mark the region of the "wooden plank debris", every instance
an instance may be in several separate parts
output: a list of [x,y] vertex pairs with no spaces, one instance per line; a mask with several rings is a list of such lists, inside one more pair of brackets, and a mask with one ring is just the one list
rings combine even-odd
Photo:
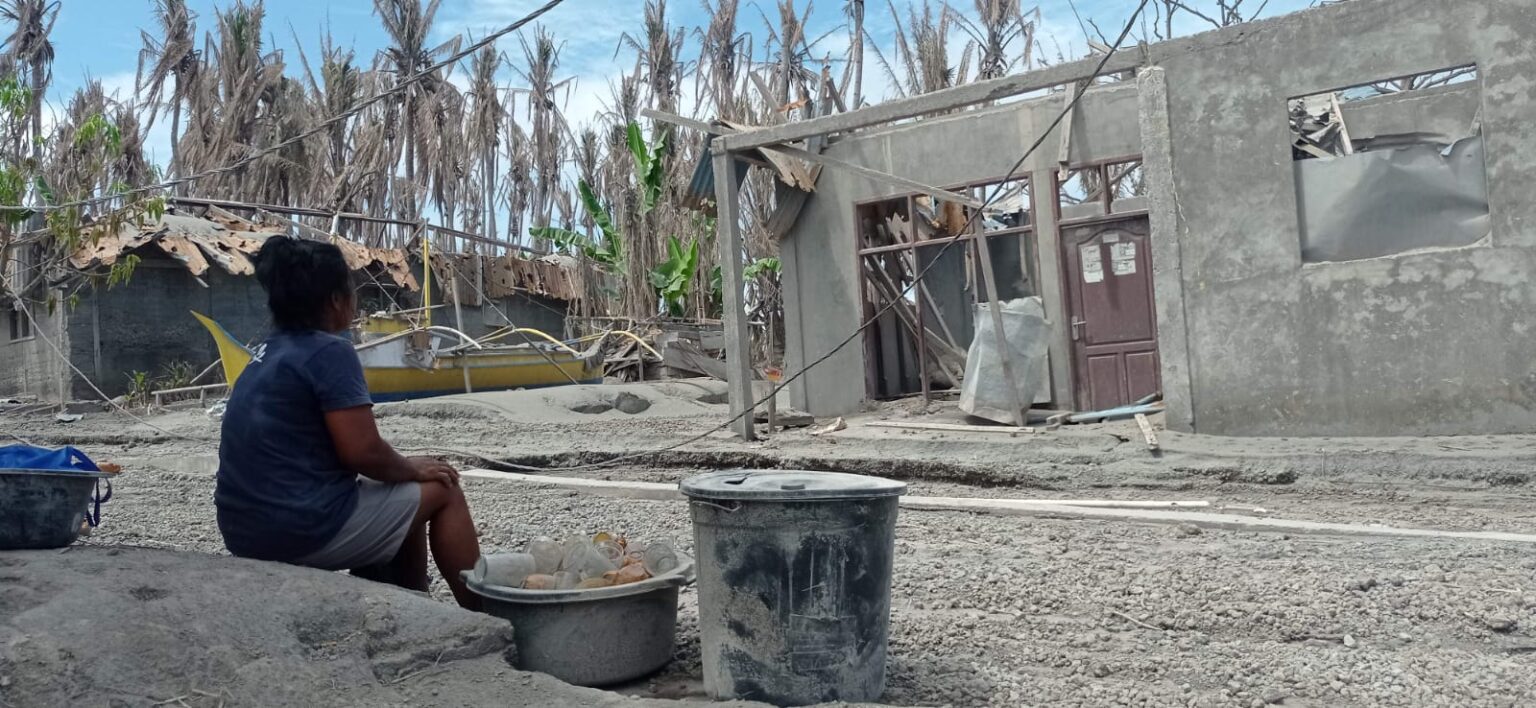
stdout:
[[[468,469],[461,472],[462,477],[551,486],[590,492],[601,495],[654,500],[685,500],[675,483],[606,480],[566,476],[539,475],[478,469]],[[902,506],[914,505],[913,508],[935,508],[940,505],[978,503],[995,505],[996,509],[1009,509],[1043,505],[1079,508],[1150,509],[1209,508],[1212,503],[1203,500],[1181,501],[1102,500],[1094,499],[977,499],[967,498],[902,496],[901,501]]]
[[954,432],[1007,434],[1011,436],[1041,432],[1041,430],[1033,427],[990,425],[979,425],[880,421],[865,424],[865,427],[878,428]]
[[[1180,511],[1179,508],[1206,508],[1210,502],[1131,502],[1107,500],[990,499],[902,496],[900,507],[913,510],[957,511],[1054,518],[1164,524],[1189,524],[1197,527],[1244,532],[1262,532],[1370,538],[1410,538],[1536,544],[1536,534],[1480,531],[1456,531],[1376,525],[1302,521],[1197,511]],[[534,475],[469,468],[460,473],[469,478],[550,485],[632,498],[670,500],[683,498],[675,484],[620,481]]]
[[1142,432],[1147,446],[1150,451],[1156,452],[1160,452],[1160,444],[1150,421],[1145,413],[1136,413],[1135,419]]

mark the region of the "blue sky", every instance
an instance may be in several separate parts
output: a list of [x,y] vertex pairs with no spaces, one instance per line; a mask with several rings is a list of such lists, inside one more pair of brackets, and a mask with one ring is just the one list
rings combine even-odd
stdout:
[[[55,86],[49,98],[57,106],[90,76],[125,98],[131,94],[142,28],[154,30],[150,0],[64,0],[53,37],[56,51]],[[614,55],[624,33],[641,31],[643,11],[642,0],[566,0],[542,21],[563,42],[562,59],[564,75],[575,78],[565,113],[579,124],[603,109],[610,79],[633,67],[634,55],[626,50]],[[268,0],[266,24],[269,46],[283,50],[291,71],[298,71],[295,35],[313,61],[318,38],[328,26],[338,44],[354,46],[360,58],[369,57],[388,41],[369,0]],[[443,0],[434,35],[440,42],[462,32],[477,37],[520,18],[544,0]],[[1084,37],[1069,0],[1040,0],[1043,50],[1049,60],[1082,56]],[[843,1],[821,0],[811,5],[810,37],[833,32],[816,50],[839,56],[847,45]],[[1075,0],[1077,15],[1094,20],[1106,35],[1114,35],[1136,5],[1135,0]],[[752,35],[759,52],[767,36],[763,15],[776,16],[777,0],[759,0],[742,4],[739,29]],[[883,51],[889,51],[894,22],[885,0],[868,1],[866,25]],[[688,44],[695,45],[691,29],[706,22],[699,0],[672,0],[667,8],[673,23],[689,29]],[[229,6],[232,0],[190,0],[201,34],[215,29],[214,8]],[[865,91],[876,95],[888,83],[870,58]],[[1306,7],[1312,0],[1271,0],[1267,14],[1278,14]],[[160,125],[148,143],[160,161],[168,143]],[[507,37],[500,45],[515,62],[522,56],[516,37]],[[956,8],[969,8],[968,0],[951,0]],[[905,18],[906,0],[895,2]],[[1199,26],[1191,22],[1182,31],[1195,31]],[[957,53],[963,41],[951,41]],[[795,0],[802,13],[807,2]]]

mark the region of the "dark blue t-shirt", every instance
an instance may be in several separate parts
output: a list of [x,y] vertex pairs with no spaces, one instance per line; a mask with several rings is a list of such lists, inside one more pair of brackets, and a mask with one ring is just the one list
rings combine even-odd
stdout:
[[228,550],[235,555],[265,560],[295,560],[323,548],[338,532],[357,504],[357,476],[341,465],[323,413],[372,404],[359,358],[349,340],[319,331],[279,331],[255,348],[252,360],[240,376],[229,399],[223,421],[215,497],[218,525]]

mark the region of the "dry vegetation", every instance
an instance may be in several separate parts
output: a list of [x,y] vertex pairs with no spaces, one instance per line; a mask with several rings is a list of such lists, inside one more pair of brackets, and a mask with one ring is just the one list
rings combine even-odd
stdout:
[[[1022,71],[1046,62],[1036,40],[1041,14],[1016,0],[835,2],[820,7],[798,0],[702,0],[705,22],[695,27],[678,25],[666,0],[645,0],[644,21],[616,49],[633,60],[633,70],[612,79],[602,115],[568,115],[564,109],[574,85],[561,63],[562,40],[537,25],[440,71],[430,68],[460,50],[462,38],[434,45],[441,0],[372,0],[389,45],[370,58],[335,43],[329,35],[293,38],[303,49],[288,57],[268,45],[275,28],[260,0],[227,0],[210,16],[197,16],[183,0],[153,0],[146,9],[135,95],[109,97],[95,81],[60,102],[65,108],[50,132],[43,121],[55,54],[49,36],[60,9],[58,0],[0,0],[0,17],[10,29],[0,53],[0,206],[0,271],[4,293],[42,298],[49,264],[78,243],[84,219],[132,218],[163,209],[163,193],[121,194],[130,188],[211,170],[260,154],[249,166],[173,188],[179,194],[438,223],[511,243],[576,254],[611,272],[605,308],[609,314],[644,320],[661,314],[696,318],[718,316],[718,285],[712,221],[682,203],[702,149],[702,136],[641,120],[642,108],[757,125],[801,119],[838,104],[845,110],[889,97],[868,94],[872,76],[901,96]],[[755,171],[744,189],[746,261],[753,264],[752,304],[761,316],[777,308],[777,246],[768,226],[777,202],[773,176]],[[1169,35],[1180,12],[1217,25],[1245,21],[1255,13],[1240,0],[1161,0],[1152,38]],[[377,244],[408,245],[410,230],[362,225],[345,235]],[[145,158],[146,134],[166,120],[174,147],[161,166]],[[352,113],[360,102],[420,73],[425,76],[397,95]],[[842,14],[829,35],[809,36],[812,12]],[[897,28],[893,36],[877,37],[866,28],[870,13],[887,13]],[[95,198],[89,207],[34,213],[26,208]],[[330,122],[331,128],[268,154],[262,151]],[[821,48],[832,35],[846,35],[846,49],[834,54]],[[6,264],[22,258],[20,245],[38,250],[20,272]]]

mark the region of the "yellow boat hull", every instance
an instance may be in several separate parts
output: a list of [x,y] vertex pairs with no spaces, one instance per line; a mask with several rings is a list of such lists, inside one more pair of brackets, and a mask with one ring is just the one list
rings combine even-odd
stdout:
[[[509,350],[482,350],[437,359],[434,368],[364,365],[364,372],[370,393],[376,402],[387,402],[461,393],[466,391],[464,367],[469,367],[469,388],[475,391],[488,391],[568,385],[572,383],[599,384],[603,382],[605,367],[599,359],[581,357],[569,351],[559,350],[536,351],[527,348]],[[195,312],[193,314],[215,339],[221,358],[226,380],[232,389],[251,358],[251,352],[212,319]]]
[[408,367],[365,367],[364,371],[370,393],[377,403],[460,393],[465,393],[464,362],[468,363],[470,389],[477,391],[487,391],[567,385],[573,382],[584,384],[601,384],[604,374],[602,366],[588,367],[584,362],[565,352],[547,352],[549,360],[535,352],[513,354],[474,355],[443,360],[440,367],[426,370]]

